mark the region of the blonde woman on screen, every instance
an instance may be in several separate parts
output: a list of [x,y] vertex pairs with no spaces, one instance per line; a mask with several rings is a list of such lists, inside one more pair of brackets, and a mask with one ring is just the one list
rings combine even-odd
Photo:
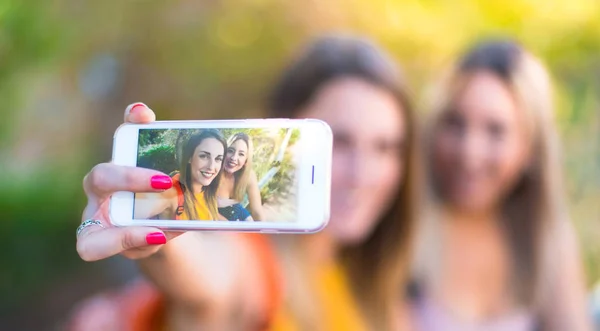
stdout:
[[[252,141],[249,135],[240,131],[229,138],[223,168],[223,175],[217,192],[220,215],[231,221],[265,221],[264,216],[261,199],[260,191],[256,174],[252,168],[253,152],[253,146]],[[242,203],[247,193],[250,211],[243,207]]]

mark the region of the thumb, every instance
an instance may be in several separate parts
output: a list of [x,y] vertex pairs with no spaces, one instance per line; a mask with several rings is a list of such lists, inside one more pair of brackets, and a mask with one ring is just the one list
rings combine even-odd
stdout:
[[166,243],[167,239],[165,235],[160,229],[149,227],[113,227],[83,234],[78,238],[77,245],[77,250],[81,258],[86,261],[94,261],[110,257],[131,249],[142,249],[148,247],[161,245]]
[[125,110],[124,119],[125,123],[131,123],[144,124],[154,122],[156,119],[156,115],[148,106],[143,103],[133,103],[128,106]]

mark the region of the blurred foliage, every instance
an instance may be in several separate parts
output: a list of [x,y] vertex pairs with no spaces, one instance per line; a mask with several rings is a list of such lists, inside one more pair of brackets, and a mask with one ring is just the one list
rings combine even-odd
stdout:
[[171,145],[152,145],[151,147],[146,149],[138,155],[138,166],[140,167],[152,169],[160,171],[164,173],[169,174],[174,171],[179,167],[175,157],[175,148]]
[[[33,175],[30,179],[33,185],[25,185],[17,181],[4,181],[3,189],[0,193],[0,250],[0,259],[3,265],[0,269],[0,311],[9,312],[10,305],[17,303],[23,298],[23,288],[32,293],[43,291],[48,282],[56,281],[60,276],[56,271],[72,268],[78,264],[76,258],[74,225],[81,216],[81,207],[85,200],[80,189],[73,190],[74,185],[79,187],[83,173],[76,176],[58,176],[54,171]],[[67,224],[68,230],[64,231]]]
[[263,203],[267,203],[275,201],[285,201],[285,200],[291,192],[290,188],[294,187],[295,173],[295,168],[291,156],[288,154],[284,156],[282,161],[278,166],[278,170],[273,177],[261,190],[261,198]]
[[[265,186],[261,188],[261,197],[263,204],[271,202],[278,199],[281,201],[286,199],[291,189],[295,187],[295,168],[293,151],[296,143],[300,138],[300,130],[293,130],[289,139],[286,151],[281,161],[276,160],[277,155],[280,151],[284,139],[287,133],[287,129],[279,129],[278,138],[272,146],[274,151],[269,159],[269,168],[265,164],[262,168],[255,166],[259,182],[271,167],[277,167],[278,169],[274,176]],[[269,145],[260,145],[268,148]]]
[[[4,307],[22,306],[25,297],[42,293],[76,268],[86,268],[75,255],[73,232],[85,203],[81,188],[81,177],[91,166],[107,159],[110,135],[122,119],[122,110],[128,103],[142,100],[155,110],[159,119],[198,119],[260,117],[264,98],[279,71],[298,48],[312,37],[324,32],[348,31],[370,36],[386,48],[401,63],[412,90],[421,91],[471,42],[489,36],[508,35],[517,39],[546,61],[553,74],[556,85],[557,116],[564,145],[564,160],[571,213],[581,238],[589,282],[600,279],[600,131],[600,2],[596,0],[516,0],[494,1],[379,0],[365,1],[335,0],[319,1],[252,0],[194,1],[189,0],[153,1],[0,0],[0,161],[17,157],[13,146],[15,133],[29,129],[26,107],[38,95],[34,87],[41,76],[50,76],[68,92],[58,98],[83,100],[87,106],[70,112],[86,112],[86,122],[74,122],[65,117],[50,118],[66,132],[75,127],[83,127],[88,135],[79,138],[89,142],[86,150],[71,150],[86,169],[65,169],[57,159],[40,158],[26,169],[35,169],[35,173],[6,173],[0,179],[4,189],[0,201],[0,252],[4,266],[0,271],[0,312],[10,314]],[[278,146],[256,141],[255,156],[261,160],[273,155]],[[101,57],[119,65],[93,70]],[[89,81],[110,84],[106,89],[88,89]],[[263,163],[257,162],[257,173],[264,174],[270,160]],[[45,132],[32,132],[32,137],[43,136]],[[154,144],[154,138],[148,137],[148,144]]]
[[14,83],[21,76],[32,70],[51,63],[59,55],[67,50],[69,37],[64,28],[64,24],[54,15],[51,3],[46,1],[31,1],[27,2],[15,0],[1,0],[0,5],[0,99],[2,103],[0,114],[3,118],[0,122],[0,148],[9,140],[10,134],[14,128],[11,124],[21,101],[19,97],[27,97],[26,92],[17,88]]

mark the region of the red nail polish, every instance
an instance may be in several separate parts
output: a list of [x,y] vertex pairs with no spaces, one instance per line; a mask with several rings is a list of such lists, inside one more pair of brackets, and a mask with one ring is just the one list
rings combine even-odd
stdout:
[[154,232],[156,233],[151,233],[146,236],[146,241],[148,245],[160,245],[165,244],[167,240],[165,235],[163,233],[159,232]]
[[156,175],[151,178],[151,187],[155,189],[159,189],[164,190],[168,189],[172,187],[172,181],[170,177],[169,176],[161,175]]
[[145,105],[141,103],[137,103],[133,105],[132,106],[129,112],[130,114],[135,112],[137,107],[138,110],[142,109],[138,107],[145,107]]

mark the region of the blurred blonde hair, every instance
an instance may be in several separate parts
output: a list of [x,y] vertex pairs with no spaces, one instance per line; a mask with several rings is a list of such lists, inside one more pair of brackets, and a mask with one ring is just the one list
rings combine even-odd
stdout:
[[[554,272],[551,269],[551,238],[555,235],[560,223],[568,220],[563,193],[558,131],[555,126],[551,82],[549,75],[541,61],[517,43],[509,40],[490,40],[476,45],[461,58],[455,67],[446,74],[429,96],[431,114],[426,128],[427,156],[430,161],[434,131],[444,112],[450,109],[473,75],[482,71],[490,73],[501,79],[512,92],[526,118],[526,125],[530,146],[530,162],[520,178],[502,204],[503,221],[511,244],[514,271],[515,295],[520,302],[530,306],[539,307],[546,299],[543,295]],[[416,273],[424,272],[435,278],[436,271],[431,271],[435,263],[430,255],[436,244],[430,241],[420,243],[417,250]],[[428,164],[432,194],[440,198],[436,180],[430,164]],[[439,227],[430,219],[423,222],[428,228],[421,231],[439,231]],[[429,267],[429,271],[422,270]]]
[[241,140],[245,142],[248,148],[246,161],[243,167],[239,170],[234,173],[235,182],[234,183],[234,187],[233,198],[239,202],[243,201],[250,180],[250,176],[252,171],[253,150],[253,146],[251,138],[247,134],[242,132],[238,132],[229,138],[227,144],[227,149],[229,149],[236,141]]

